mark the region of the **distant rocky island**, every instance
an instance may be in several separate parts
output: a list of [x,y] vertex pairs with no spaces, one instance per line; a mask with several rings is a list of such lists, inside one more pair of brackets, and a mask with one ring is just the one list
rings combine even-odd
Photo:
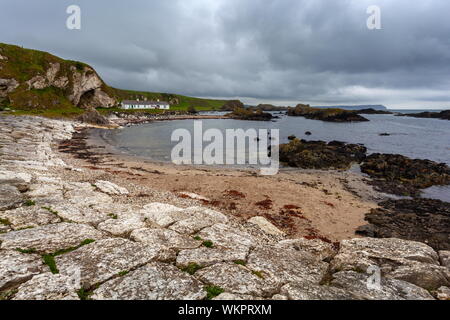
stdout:
[[432,118],[446,120],[450,120],[450,110],[445,110],[441,112],[426,112],[407,114],[398,114],[397,116],[413,117],[418,118]]
[[367,109],[371,109],[379,111],[385,111],[389,110],[383,105],[360,105],[348,106],[342,105],[344,106],[314,106],[314,108],[327,109],[336,109],[351,110],[355,111]]
[[294,108],[289,108],[287,112],[288,116],[301,117],[314,120],[319,120],[329,122],[365,122],[369,120],[364,117],[360,115],[355,111],[350,111],[342,109],[334,109],[330,108],[324,109],[311,107],[310,105],[299,104]]

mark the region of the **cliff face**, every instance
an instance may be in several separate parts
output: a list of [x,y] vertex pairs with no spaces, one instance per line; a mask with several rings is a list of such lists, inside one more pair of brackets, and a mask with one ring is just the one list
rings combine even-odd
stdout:
[[108,93],[109,89],[93,68],[83,63],[61,59],[45,52],[26,49],[11,45],[0,44],[0,103],[15,109],[25,110],[44,109],[86,107],[114,107],[118,102],[112,95]]

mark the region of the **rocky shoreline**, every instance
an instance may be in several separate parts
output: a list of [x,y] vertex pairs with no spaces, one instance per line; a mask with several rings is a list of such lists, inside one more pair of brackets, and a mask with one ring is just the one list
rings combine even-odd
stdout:
[[[58,142],[72,139],[78,129],[86,128],[84,124],[33,117],[0,117],[0,299],[33,300],[121,299],[126,300],[186,299],[190,300],[213,299],[274,299],[278,300],[355,299],[392,299],[425,300],[450,298],[450,255],[448,251],[436,251],[424,243],[395,239],[360,238],[333,244],[317,239],[288,239],[281,230],[263,217],[243,222],[206,206],[191,193],[182,199],[172,193],[147,190],[115,177],[114,173],[94,169],[73,167],[64,162],[58,150]],[[378,266],[383,275],[380,288],[372,289],[367,285],[369,268]],[[146,202],[151,198],[160,200]]]

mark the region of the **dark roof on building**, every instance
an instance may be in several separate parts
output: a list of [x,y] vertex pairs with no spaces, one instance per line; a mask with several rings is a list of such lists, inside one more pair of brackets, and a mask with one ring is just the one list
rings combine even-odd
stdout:
[[125,100],[121,102],[124,104],[131,105],[159,105],[169,105],[169,103],[164,101],[145,101],[129,100]]

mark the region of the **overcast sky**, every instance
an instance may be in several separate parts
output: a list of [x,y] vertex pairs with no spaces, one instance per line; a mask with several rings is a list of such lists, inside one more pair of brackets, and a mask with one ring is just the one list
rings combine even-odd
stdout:
[[[64,58],[83,61],[93,66],[108,84],[120,88],[167,92],[203,97],[239,98],[248,103],[270,102],[280,105],[293,105],[302,102],[320,105],[355,104],[384,104],[391,108],[450,108],[450,0],[274,0],[70,0],[0,0],[0,42],[10,43],[47,51]],[[67,30],[66,25],[66,7],[75,3],[81,7],[81,30]],[[378,5],[381,9],[382,30],[368,30],[366,23],[369,16],[366,12],[368,5]]]

